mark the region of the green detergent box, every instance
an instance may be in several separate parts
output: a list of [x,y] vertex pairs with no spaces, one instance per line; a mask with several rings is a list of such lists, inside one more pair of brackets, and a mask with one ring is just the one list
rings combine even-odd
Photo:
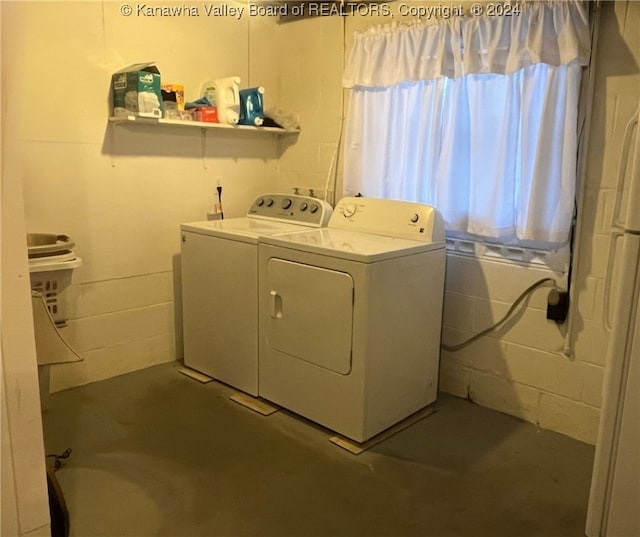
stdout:
[[114,73],[112,79],[113,116],[118,117],[132,115],[147,117],[162,118],[161,76],[157,67],[152,62],[131,65]]

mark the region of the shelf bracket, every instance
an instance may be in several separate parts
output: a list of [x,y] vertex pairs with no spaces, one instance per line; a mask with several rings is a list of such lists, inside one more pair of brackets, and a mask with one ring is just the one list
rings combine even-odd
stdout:
[[207,171],[206,154],[206,130],[203,126],[203,128],[201,128],[201,152],[203,169]]
[[115,150],[115,138],[116,140],[115,131],[115,126],[112,122],[108,124],[109,138],[109,150],[111,167],[114,168],[116,167],[115,156],[114,158]]

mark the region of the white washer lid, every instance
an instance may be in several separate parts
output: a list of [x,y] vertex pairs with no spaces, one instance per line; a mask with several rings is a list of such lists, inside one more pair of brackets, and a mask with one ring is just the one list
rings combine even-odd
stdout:
[[425,242],[401,238],[384,236],[368,233],[329,228],[322,228],[313,230],[260,238],[259,243],[272,245],[365,263],[370,263],[433,250],[444,249],[445,241]]
[[294,232],[299,231],[303,231],[310,228],[308,225],[285,223],[246,217],[241,217],[229,219],[184,223],[180,226],[182,231],[189,231],[205,235],[250,243],[257,244],[259,237]]

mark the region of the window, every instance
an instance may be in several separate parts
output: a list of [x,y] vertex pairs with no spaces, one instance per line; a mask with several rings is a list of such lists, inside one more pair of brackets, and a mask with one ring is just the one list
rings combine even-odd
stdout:
[[569,239],[575,200],[577,149],[577,116],[582,66],[588,61],[589,35],[586,7],[576,2],[530,4],[520,16],[459,19],[437,25],[414,24],[377,27],[358,34],[345,72],[344,85],[352,89],[345,138],[344,193],[424,202],[433,205],[443,214],[450,246],[457,240],[477,239],[485,243],[527,248],[533,251],[562,249]]

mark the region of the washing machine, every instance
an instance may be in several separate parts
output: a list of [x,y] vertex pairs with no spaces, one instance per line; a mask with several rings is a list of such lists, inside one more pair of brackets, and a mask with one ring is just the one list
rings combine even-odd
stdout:
[[181,224],[181,251],[184,361],[186,366],[254,396],[258,396],[258,238],[326,226],[332,210],[329,204],[319,199],[300,195],[266,194],[254,200],[245,217]]
[[367,198],[343,198],[336,207],[326,228],[291,234],[261,237],[259,244],[260,396],[360,443],[367,440],[436,400],[438,380],[445,265],[445,241],[442,218],[434,208],[423,204]]

